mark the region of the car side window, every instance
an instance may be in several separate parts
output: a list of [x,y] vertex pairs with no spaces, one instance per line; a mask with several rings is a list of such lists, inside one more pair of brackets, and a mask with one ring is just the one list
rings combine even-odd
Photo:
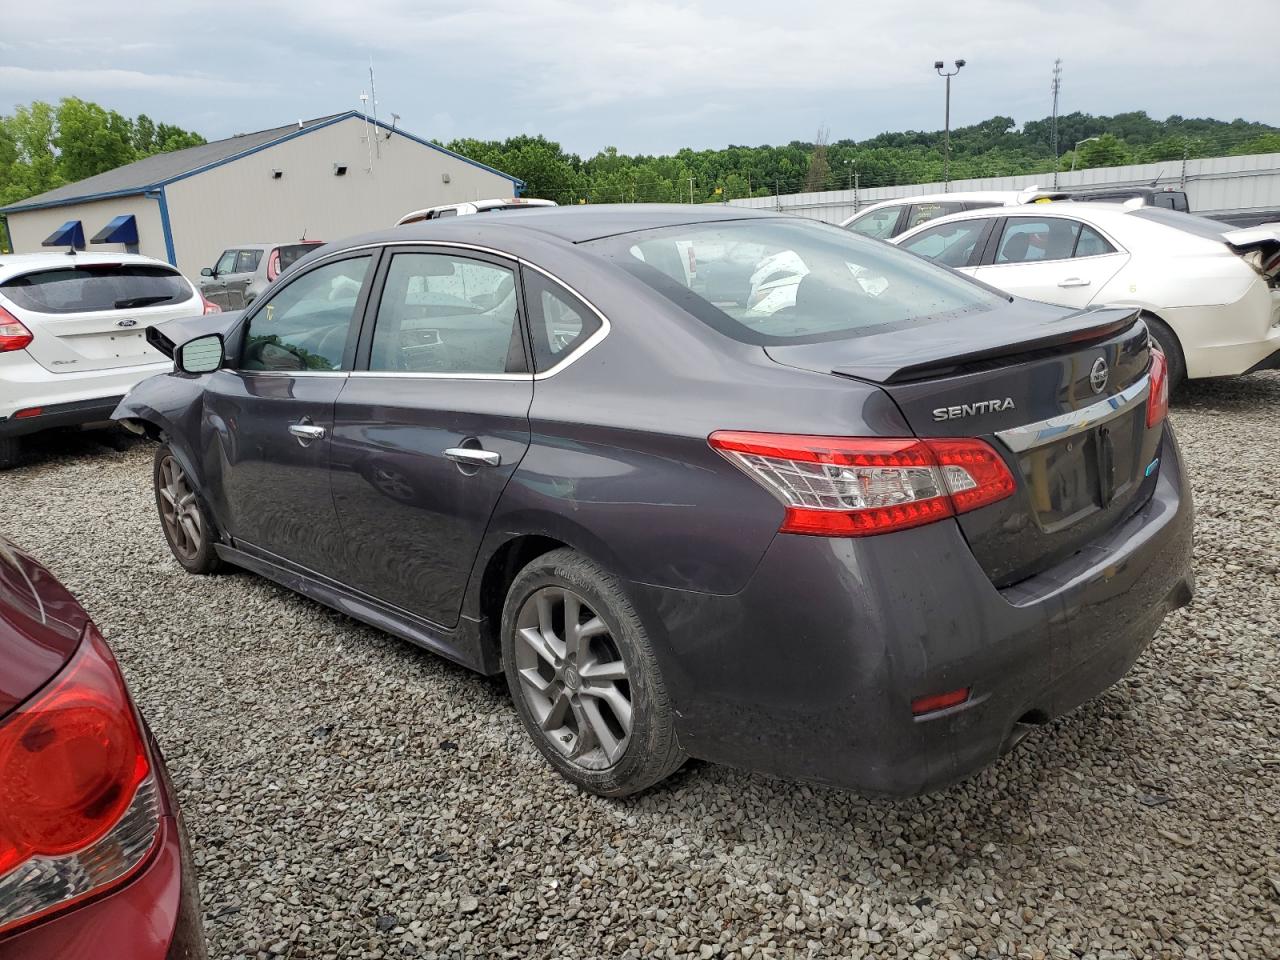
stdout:
[[909,229],[950,213],[958,212],[963,209],[963,204],[959,202],[924,202],[911,205],[905,229]]
[[1088,226],[1082,226],[1075,250],[1074,256],[1078,258],[1108,254],[1116,252],[1114,246],[1096,231]]
[[847,225],[847,229],[864,236],[879,239],[887,239],[894,235],[898,219],[902,209],[902,205],[897,205],[870,212],[854,220]]
[[1049,261],[1067,259],[1072,257],[1082,224],[1074,221],[1051,217],[1047,218],[1011,218],[1007,220],[994,262],[998,264]]
[[262,254],[262,250],[240,250],[236,259],[234,273],[251,273],[257,270]]
[[518,320],[516,275],[513,268],[440,253],[395,253],[388,270],[375,321],[369,365],[370,371],[442,374],[498,374],[526,371]]
[[535,367],[538,372],[549,370],[591,337],[602,325],[598,316],[578,298],[560,285],[534,270],[525,270],[526,292],[530,317],[530,328]]
[[269,297],[249,319],[240,369],[250,371],[339,371],[343,369],[344,354],[353,317],[372,257],[365,255],[327,263],[304,273]]
[[900,245],[911,252],[949,267],[961,267],[969,265],[990,221],[989,219],[977,219],[936,225],[923,230]]
[[219,275],[233,273],[237,257],[239,251],[233,249],[224,251],[217,262],[213,272]]

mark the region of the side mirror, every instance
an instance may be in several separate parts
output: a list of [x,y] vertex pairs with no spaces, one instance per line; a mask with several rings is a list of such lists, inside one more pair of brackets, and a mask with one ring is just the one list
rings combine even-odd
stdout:
[[201,268],[200,275],[204,277],[213,277],[216,275],[214,269],[210,267]]
[[177,366],[180,371],[193,374],[201,374],[211,372],[221,368],[223,361],[223,341],[219,334],[208,334],[189,341],[180,347],[175,356]]

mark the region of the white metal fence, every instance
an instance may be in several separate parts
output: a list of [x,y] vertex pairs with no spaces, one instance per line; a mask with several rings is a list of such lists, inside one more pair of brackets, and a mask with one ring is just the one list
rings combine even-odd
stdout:
[[[1267,154],[1162,162],[1058,173],[1058,189],[1098,186],[1183,186],[1193,213],[1218,214],[1280,208],[1280,154]],[[837,223],[853,215],[857,210],[879,201],[915,195],[945,192],[942,182],[784,195],[730,200],[730,205],[781,210],[801,216]],[[1053,187],[1053,173],[954,181],[950,182],[950,192],[976,190],[1014,190],[1036,185],[1048,189]]]

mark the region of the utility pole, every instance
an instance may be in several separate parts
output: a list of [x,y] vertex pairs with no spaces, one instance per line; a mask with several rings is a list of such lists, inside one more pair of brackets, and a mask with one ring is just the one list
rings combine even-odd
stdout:
[[958,59],[954,61],[954,71],[944,72],[944,61],[935,61],[934,67],[937,73],[946,79],[945,108],[944,157],[944,192],[949,192],[950,140],[949,136],[950,124],[950,99],[951,77],[957,74],[966,65],[966,60]]
[[689,185],[689,194],[690,198],[689,200],[690,204],[694,204],[694,177],[688,177]]
[[1053,78],[1051,83],[1052,99],[1051,140],[1053,154],[1055,162],[1053,186],[1056,190],[1058,186],[1059,160],[1058,125],[1058,111],[1061,82],[1061,58],[1056,58],[1053,72]]

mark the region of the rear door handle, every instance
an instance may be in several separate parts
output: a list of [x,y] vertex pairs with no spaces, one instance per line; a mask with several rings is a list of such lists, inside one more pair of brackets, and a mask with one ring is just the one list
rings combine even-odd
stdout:
[[1057,286],[1064,288],[1089,286],[1092,282],[1087,279],[1076,277],[1072,277],[1061,281]]
[[444,450],[444,456],[454,462],[469,466],[497,466],[501,464],[501,455],[496,452],[481,449],[456,447]]

